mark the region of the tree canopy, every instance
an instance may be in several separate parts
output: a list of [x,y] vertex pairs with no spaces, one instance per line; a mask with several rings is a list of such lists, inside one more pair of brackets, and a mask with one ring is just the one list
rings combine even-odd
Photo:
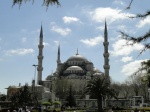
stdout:
[[17,106],[21,107],[25,107],[27,105],[31,105],[32,103],[32,96],[31,91],[30,93],[27,83],[26,85],[22,87],[19,91],[13,94],[10,98],[10,99],[12,102],[12,106],[15,107],[19,107]]
[[97,99],[98,107],[98,112],[102,112],[103,111],[102,106],[102,102],[103,98],[107,97],[108,98],[115,97],[116,99],[116,94],[115,90],[111,88],[110,84],[110,80],[109,82],[106,77],[97,77],[99,78],[94,78],[94,79],[89,81],[87,85],[84,89],[84,94],[91,95],[89,96]]
[[[140,51],[140,55],[141,54],[146,51],[149,50],[150,50],[150,28],[149,30],[143,33],[144,34],[136,37],[132,36],[131,35],[126,33],[122,31],[120,31],[121,34],[123,39],[127,40],[127,42],[128,40],[127,45],[133,45],[137,43],[140,43],[144,45],[144,48]],[[149,62],[150,64],[150,59],[146,60],[148,61],[144,61],[141,63],[142,67],[137,70],[134,74],[136,74],[143,71],[143,70],[146,71],[147,77],[147,81],[149,88],[150,86],[150,75],[149,77],[150,71],[150,66]],[[135,19],[137,18],[144,19],[150,16],[150,10],[148,9],[149,10],[142,14],[137,14],[134,16],[128,18]],[[131,4],[132,4],[134,0],[130,0],[129,6],[126,8],[129,9],[131,8]]]
[[[136,43],[140,43],[144,45],[144,47],[140,53],[140,54],[145,51],[148,50],[150,50],[150,30],[148,30],[148,31],[143,34],[143,35],[135,37],[130,35],[131,34],[124,33],[126,32],[120,31],[120,32],[122,36],[122,38],[128,40],[127,46],[128,45],[132,45]],[[136,14],[136,16],[134,16],[128,17],[132,19],[139,18],[144,19],[148,17],[149,15],[150,17],[150,11],[148,8],[148,12],[147,10],[144,14]],[[131,0],[128,7],[126,8],[129,9],[131,8],[131,5],[134,0]],[[133,43],[128,43],[131,42]]]

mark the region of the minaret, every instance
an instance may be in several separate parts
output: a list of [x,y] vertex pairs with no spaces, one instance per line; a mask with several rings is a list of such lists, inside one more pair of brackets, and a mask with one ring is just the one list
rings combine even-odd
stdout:
[[43,69],[42,65],[43,55],[43,46],[44,48],[43,41],[43,35],[42,24],[41,27],[39,40],[39,45],[38,46],[39,50],[39,54],[37,58],[38,58],[38,63],[37,72],[38,70],[37,84],[41,84],[40,83],[42,80],[42,73]]
[[109,55],[108,48],[109,42],[108,41],[108,37],[107,26],[106,21],[105,19],[105,23],[104,36],[104,43],[103,41],[104,49],[104,55],[103,53],[104,57],[104,66],[103,66],[105,71],[104,72],[105,75],[108,76],[109,76],[109,71],[110,67],[109,62]]
[[57,61],[57,66],[61,63],[60,56],[60,44],[59,42],[58,48]]

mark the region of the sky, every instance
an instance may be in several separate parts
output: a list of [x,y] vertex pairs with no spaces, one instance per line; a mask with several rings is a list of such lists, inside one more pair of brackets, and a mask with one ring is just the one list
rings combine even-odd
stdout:
[[144,0],[144,2],[140,0],[134,0],[129,10],[126,10],[126,8],[130,2],[130,0],[73,0],[60,0],[61,6],[54,5],[50,6],[46,10],[46,7],[42,5],[42,1],[35,0],[34,4],[31,2],[23,3],[20,7],[16,4],[12,8],[13,0],[0,0],[0,93],[4,94],[8,93],[7,92],[6,88],[13,85],[18,86],[20,82],[22,86],[27,82],[30,86],[35,74],[35,67],[31,65],[39,63],[37,59],[38,53],[38,49],[40,30],[41,24],[43,28],[43,36],[44,44],[43,53],[44,57],[43,62],[43,74],[42,78],[44,81],[46,77],[56,70],[56,65],[58,45],[60,41],[60,48],[61,62],[64,62],[70,57],[76,53],[78,49],[80,55],[86,57],[89,61],[93,62],[94,66],[103,72],[104,59],[103,57],[104,49],[103,44],[104,38],[104,31],[105,17],[107,22],[108,33],[110,60],[110,76],[114,82],[118,82],[122,83],[127,80],[129,76],[133,74],[140,66],[141,61],[146,60],[150,58],[149,51],[145,52],[139,56],[138,56],[143,46],[142,44],[136,44],[132,46],[126,46],[126,41],[121,38],[119,31],[123,31],[133,36],[140,36],[149,30],[150,26],[150,17],[143,19],[131,19],[127,17],[131,16],[135,16],[135,14],[143,13],[148,10],[149,6],[149,0]]

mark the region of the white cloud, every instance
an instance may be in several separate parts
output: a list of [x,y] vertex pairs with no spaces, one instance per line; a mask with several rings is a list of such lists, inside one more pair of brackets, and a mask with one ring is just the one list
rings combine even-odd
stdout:
[[131,75],[137,71],[141,66],[141,62],[146,60],[136,60],[134,61],[129,63],[123,66],[121,72],[124,73],[124,74],[129,76],[130,75]]
[[126,56],[127,57],[122,57],[121,61],[124,62],[132,61],[132,57]]
[[28,38],[24,37],[22,38],[21,39],[22,43],[24,43],[28,40],[26,39]]
[[58,46],[60,42],[58,41],[54,41],[55,45]]
[[127,41],[128,40],[120,39],[118,40],[112,45],[113,49],[114,50],[109,52],[114,56],[118,56],[121,55],[119,56],[124,55],[126,56],[130,54],[134,51],[138,51],[143,49],[144,46],[141,44],[134,44],[133,46],[131,45],[128,46],[126,45]]
[[74,17],[70,17],[64,16],[63,19],[64,23],[69,23],[78,22],[80,20],[78,18]]
[[125,5],[125,3],[123,1],[119,0],[115,0],[113,3],[121,5]]
[[97,8],[94,10],[90,12],[91,17],[94,21],[99,22],[104,22],[105,18],[110,22],[113,22],[119,20],[129,19],[128,16],[133,16],[133,14],[128,13],[124,13],[120,10],[119,9],[115,9],[108,7],[106,8]]
[[123,25],[119,25],[118,24],[117,29],[123,31],[121,30],[126,31],[127,31],[126,28],[127,27]]
[[51,30],[58,33],[63,36],[65,36],[69,34],[70,32],[71,34],[71,29],[67,28],[64,28],[64,29],[60,27],[56,26],[53,26]]
[[[98,30],[103,31],[104,31],[104,26],[100,26],[95,28]],[[107,28],[108,30],[108,27]]]
[[35,51],[32,49],[14,49],[6,51],[6,54],[9,55],[24,55],[33,53]]
[[147,18],[139,20],[141,21],[135,26],[139,28],[146,26],[144,25],[150,24],[150,16],[147,17]]
[[49,46],[49,43],[43,42],[44,47],[45,46]]
[[86,39],[82,39],[79,41],[89,46],[93,46],[97,45],[101,42],[103,42],[104,38],[102,36],[98,36],[98,37]]

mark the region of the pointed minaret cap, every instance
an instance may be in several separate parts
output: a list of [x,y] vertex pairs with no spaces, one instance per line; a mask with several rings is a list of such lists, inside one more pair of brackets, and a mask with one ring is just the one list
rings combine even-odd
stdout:
[[58,60],[60,60],[60,41],[58,44]]
[[107,37],[108,39],[107,35],[108,36],[107,28],[106,17],[105,20],[105,24],[104,35],[104,39],[107,43]]
[[43,34],[42,23],[41,24],[40,36],[41,37],[43,38]]
[[60,41],[58,44],[58,50],[57,59],[57,63],[61,63],[60,56]]

